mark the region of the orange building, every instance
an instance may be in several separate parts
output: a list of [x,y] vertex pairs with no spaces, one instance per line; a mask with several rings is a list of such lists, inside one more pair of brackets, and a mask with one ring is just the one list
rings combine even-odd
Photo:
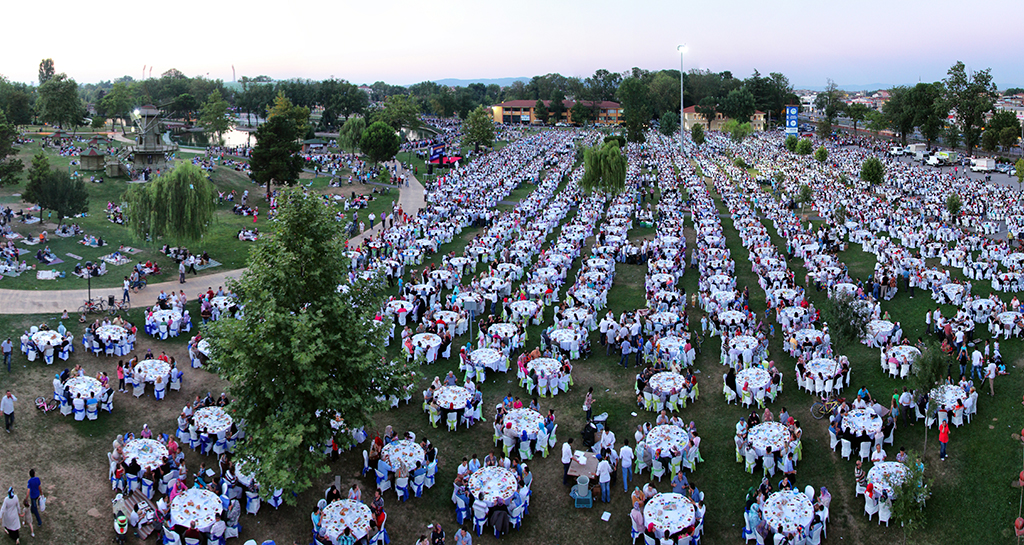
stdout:
[[[707,121],[703,115],[696,112],[695,106],[691,106],[684,109],[684,117],[683,130],[690,131],[695,124],[703,125],[705,129],[720,131],[722,126],[730,119],[717,112],[715,118],[709,128]],[[749,120],[753,131],[763,131],[765,128],[765,113],[760,111],[756,111]]]
[[[511,100],[492,106],[493,120],[497,123],[540,123],[534,113],[535,100]],[[608,101],[581,101],[586,105],[591,107],[594,111],[593,121],[598,124],[608,125],[619,123],[622,115],[622,110],[619,103]],[[574,123],[570,111],[577,101],[565,100],[563,104],[564,108],[559,121],[567,123]],[[544,105],[550,110],[550,101],[544,100]]]

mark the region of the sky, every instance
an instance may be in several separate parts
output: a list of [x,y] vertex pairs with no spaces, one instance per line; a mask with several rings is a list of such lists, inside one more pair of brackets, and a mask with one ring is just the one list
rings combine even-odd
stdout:
[[49,0],[44,15],[30,2],[5,7],[6,16],[39,23],[7,25],[0,37],[0,74],[13,81],[35,83],[40,59],[53,58],[57,69],[84,84],[129,75],[137,79],[176,67],[185,74],[232,81],[232,65],[238,77],[264,74],[276,79],[337,77],[359,84],[378,81],[406,85],[426,80],[525,77],[549,73],[585,77],[600,69],[619,72],[635,66],[651,70],[680,67],[676,45],[687,44],[684,69],[729,70],[738,77],[782,71],[796,88],[823,87],[829,77],[839,85],[908,84],[941,80],[958,59],[971,70],[990,68],[999,88],[1023,84],[1020,25],[1024,11],[1022,0],[988,0],[975,7],[961,1],[945,0],[842,3],[817,0],[719,0],[710,2],[577,0],[521,0],[512,3],[481,0],[382,0],[366,2],[309,1],[294,4],[213,0],[181,0],[170,11],[130,0],[105,0],[101,9],[66,0]]

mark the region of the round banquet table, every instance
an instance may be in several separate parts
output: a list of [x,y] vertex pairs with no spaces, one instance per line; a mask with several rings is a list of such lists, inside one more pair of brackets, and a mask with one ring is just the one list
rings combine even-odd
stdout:
[[544,267],[535,271],[534,276],[538,279],[542,281],[546,281],[551,280],[560,275],[558,269],[551,267]]
[[534,371],[541,377],[557,377],[561,368],[560,364],[556,359],[542,357],[540,358],[536,358],[528,362],[527,365],[528,370]]
[[176,495],[172,501],[170,510],[172,526],[181,526],[188,529],[194,521],[199,532],[209,532],[217,517],[222,511],[222,504],[219,496],[211,491],[199,488],[191,488]]
[[884,335],[888,335],[892,332],[894,325],[891,321],[885,320],[871,320],[867,325],[868,332],[871,337],[876,337],[881,334]]
[[466,388],[459,386],[444,385],[434,393],[434,400],[439,408],[449,410],[461,410],[465,409],[467,404],[472,396]]
[[851,296],[855,296],[857,292],[857,286],[851,283],[840,283],[833,286],[832,298],[839,294],[842,294]]
[[223,408],[214,406],[215,407],[204,407],[196,410],[193,416],[197,429],[201,430],[205,428],[208,433],[218,435],[223,432],[227,432],[231,427],[233,420],[231,416],[226,413]]
[[410,301],[402,300],[393,300],[386,303],[387,310],[392,313],[396,314],[400,311],[408,312],[412,310],[414,304]]
[[518,329],[515,325],[507,323],[495,323],[488,328],[488,334],[499,337],[506,340],[513,338],[518,334]]
[[696,507],[691,499],[681,494],[673,493],[661,493],[650,499],[644,507],[644,521],[649,525],[653,524],[656,529],[663,530],[668,535],[674,535],[694,525],[696,516]]
[[1022,314],[1018,312],[1010,311],[1006,311],[1008,312],[1003,312],[998,315],[999,322],[1005,325],[1011,325],[1021,318]]
[[670,395],[675,392],[682,392],[685,388],[685,378],[680,374],[666,371],[654,374],[650,379],[648,383],[652,390],[657,395]]
[[[743,322],[746,316],[742,312],[735,310],[729,310],[722,312],[718,315],[721,321],[729,325],[738,325]],[[718,292],[721,293],[727,293],[725,292]]]
[[972,312],[974,320],[978,323],[982,323],[986,321],[987,317],[991,314],[992,310],[996,307],[996,303],[992,300],[983,298],[984,299],[976,299],[970,303],[969,307]]
[[134,372],[142,376],[146,382],[155,382],[156,376],[169,377],[170,369],[170,365],[162,360],[152,359],[148,359],[140,362],[135,367]]
[[46,330],[44,331],[39,331],[32,335],[31,340],[40,348],[45,348],[46,346],[59,347],[65,338],[56,331],[52,330]]
[[659,451],[666,454],[671,453],[673,448],[683,452],[689,441],[689,435],[687,431],[676,425],[667,424],[656,426],[650,430],[645,438],[647,448],[654,458],[658,458]]
[[518,480],[515,472],[500,466],[488,466],[480,469],[473,473],[468,480],[468,488],[474,498],[480,498],[480,494],[483,494],[483,501],[488,505],[493,505],[499,499],[509,501],[518,489]]
[[747,384],[752,393],[758,390],[762,390],[770,383],[771,377],[767,371],[759,367],[751,367],[738,371],[735,378],[737,387],[742,388],[741,384]]
[[671,272],[675,267],[674,261],[663,259],[651,262],[649,266],[652,271],[665,272]]
[[127,337],[128,332],[125,328],[117,325],[104,325],[95,330],[95,335],[98,337],[105,343],[118,342]]
[[887,355],[893,357],[902,364],[905,360],[908,362],[913,362],[921,354],[920,350],[913,346],[905,345],[899,345],[889,348]]
[[710,285],[718,291],[722,291],[731,290],[733,287],[733,277],[721,274],[714,274],[707,279]]
[[79,376],[68,379],[65,385],[73,398],[79,396],[84,399],[99,397],[103,389],[102,385],[98,379],[86,376]]
[[796,300],[797,294],[796,290],[789,288],[783,288],[774,291],[774,294],[777,300],[781,300],[791,304]]
[[416,462],[425,463],[425,452],[419,444],[413,441],[405,440],[398,440],[384,446],[381,452],[381,458],[391,466],[392,470],[396,469],[400,464],[404,464],[407,469],[412,470],[416,467]]
[[437,292],[437,288],[430,284],[415,284],[410,287],[411,291],[418,296],[426,298],[433,294]]
[[459,319],[459,314],[455,312],[442,310],[434,313],[434,318],[436,321],[443,322],[448,326],[448,332],[455,334],[455,327]]
[[522,318],[527,317],[532,317],[537,311],[539,307],[536,302],[529,300],[518,300],[510,304],[510,307],[515,315],[517,315]]
[[711,299],[721,305],[725,305],[731,303],[735,300],[736,296],[735,291],[716,291],[711,294]]
[[217,307],[221,310],[226,310],[230,308],[234,303],[233,299],[227,296],[216,296],[211,299],[211,305]]
[[659,312],[650,316],[650,320],[651,322],[662,326],[671,327],[680,321],[679,315],[675,313],[665,311],[667,312]]
[[196,346],[197,351],[205,356],[209,357],[210,352],[210,348],[209,341],[205,339],[201,339]]
[[965,291],[963,285],[952,283],[948,283],[943,285],[941,289],[954,304],[958,304]]
[[180,321],[182,314],[176,310],[159,310],[152,313],[152,322],[158,324],[166,321],[169,324]]
[[140,466],[144,470],[153,469],[161,465],[162,459],[168,455],[168,451],[165,445],[156,440],[150,439],[134,439],[123,446],[124,459],[126,464],[132,460],[137,460]]
[[773,453],[778,453],[783,451],[788,446],[790,435],[788,428],[780,423],[772,421],[762,423],[750,429],[748,435],[748,440],[758,456],[764,456],[767,452],[768,447],[771,447]]
[[796,322],[804,317],[807,312],[805,308],[792,306],[790,307],[786,307],[782,309],[781,314],[784,322],[787,322],[791,328]]
[[598,292],[592,289],[588,288],[581,288],[574,291],[573,296],[578,300],[587,303],[591,304],[595,304],[598,297]]
[[545,283],[537,282],[527,283],[526,289],[528,294],[532,297],[538,298],[544,296],[548,289],[548,287]]
[[749,350],[753,352],[757,350],[759,343],[758,339],[754,337],[746,335],[742,335],[732,338],[730,341],[730,346],[740,351]]
[[456,303],[466,310],[479,313],[484,311],[484,299],[480,294],[473,292],[461,292],[456,298]]
[[813,517],[813,507],[809,498],[802,492],[791,490],[784,490],[772,494],[765,502],[762,512],[765,522],[775,531],[781,533],[798,533],[809,526]]
[[958,404],[963,402],[967,397],[966,392],[959,385],[942,385],[931,390],[929,396],[931,400],[935,401],[941,410],[952,411]]
[[881,430],[883,422],[881,418],[869,407],[864,409],[852,409],[843,419],[843,427],[855,435],[864,435],[871,438]]
[[352,535],[357,541],[369,534],[372,512],[367,505],[358,501],[346,499],[341,499],[333,502],[323,510],[321,521],[323,535],[335,544],[347,526],[350,530]]
[[840,364],[836,360],[829,358],[815,358],[805,363],[805,370],[811,373],[814,377],[821,376],[825,379],[833,378],[840,374]]
[[588,326],[592,321],[591,313],[589,309],[581,307],[574,307],[566,310],[563,314],[564,317],[574,323]]
[[795,337],[799,345],[807,343],[816,344],[824,337],[823,332],[822,332],[813,328],[805,328],[796,332]]
[[589,258],[586,263],[588,267],[596,269],[607,270],[610,268],[609,261],[603,258]]
[[867,476],[868,482],[872,483],[875,491],[885,491],[890,498],[894,498],[894,487],[900,486],[905,479],[907,468],[903,463],[892,461],[875,462]]
[[470,361],[477,367],[485,367],[497,372],[501,372],[505,370],[503,365],[504,357],[503,353],[491,348],[482,348],[473,351],[470,355]]
[[562,350],[571,350],[573,343],[577,342],[582,339],[582,335],[578,330],[567,328],[553,330],[550,335],[551,340],[557,343]]
[[424,349],[424,350],[441,345],[441,337],[433,333],[420,333],[413,335],[412,340],[413,345]]
[[457,268],[457,269],[461,270],[467,265],[474,263],[474,261],[468,258],[464,257],[455,257],[447,261],[450,265]]
[[674,283],[675,279],[672,275],[664,273],[658,273],[650,276],[651,280],[655,283],[656,287],[661,288],[668,288]]
[[[528,436],[532,438],[536,437],[537,430],[545,425],[543,417],[539,412],[526,408],[521,409],[513,409],[509,411],[504,418],[504,422],[506,426],[505,431],[507,432],[510,430],[515,433],[515,437],[521,437],[523,430],[527,432]],[[506,427],[510,423],[512,424],[511,428]]]
[[660,339],[657,346],[659,351],[666,351],[674,358],[678,358],[681,351],[685,344],[685,342],[682,338],[674,336],[667,336]]

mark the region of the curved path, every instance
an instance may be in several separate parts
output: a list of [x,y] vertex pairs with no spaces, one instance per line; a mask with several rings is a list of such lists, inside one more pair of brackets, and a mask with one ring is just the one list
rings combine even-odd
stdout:
[[[58,313],[64,310],[74,313],[88,297],[88,290],[41,290],[37,291],[0,289],[0,314],[8,315],[23,314]],[[191,299],[198,289],[205,291],[207,287],[217,288],[224,285],[228,279],[239,277],[245,269],[235,269],[198,276],[189,276],[184,286],[177,281],[176,275],[172,273],[169,281],[149,284],[145,291],[132,295],[133,300],[141,304],[147,304],[155,299],[159,291],[175,291],[184,289]],[[399,203],[407,213],[414,213],[425,206],[425,188],[411,173],[407,173],[409,181],[409,188],[400,188]],[[93,298],[112,295],[119,300],[122,294],[122,287],[92,289]],[[351,243],[358,244],[373,231],[368,230],[350,239]],[[380,230],[380,223],[377,223],[375,230]]]

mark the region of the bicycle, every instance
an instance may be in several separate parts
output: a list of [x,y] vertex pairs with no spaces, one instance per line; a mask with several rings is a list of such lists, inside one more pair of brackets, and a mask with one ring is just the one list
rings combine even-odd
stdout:
[[106,306],[102,299],[89,299],[78,309],[78,312],[83,314],[94,313],[101,313],[106,310]]
[[810,408],[810,412],[815,419],[820,419],[827,414],[831,413],[840,407],[845,402],[845,398],[828,398],[822,397],[820,401],[815,401]]
[[119,301],[115,300],[113,305],[109,309],[110,315],[116,315],[120,311],[124,311],[126,312],[130,310],[130,302],[126,301]]

